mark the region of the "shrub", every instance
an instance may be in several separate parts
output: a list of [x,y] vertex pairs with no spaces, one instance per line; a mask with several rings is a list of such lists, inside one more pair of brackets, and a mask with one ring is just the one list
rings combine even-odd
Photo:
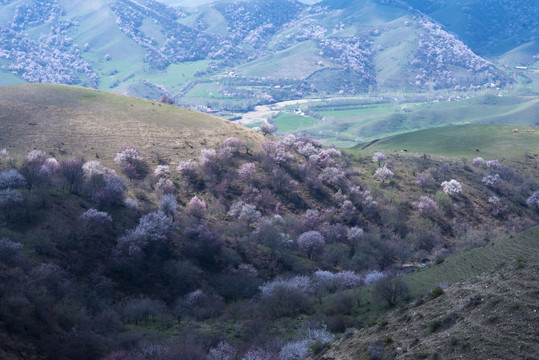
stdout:
[[409,294],[409,290],[405,283],[401,279],[397,278],[392,279],[386,278],[378,281],[374,287],[373,292],[374,297],[379,300],[386,301],[389,306],[395,306],[398,302]]
[[482,178],[482,181],[486,186],[491,187],[493,186],[500,181],[501,181],[500,175],[498,174],[494,174],[496,175],[489,175]]
[[329,185],[337,186],[342,185],[346,178],[346,172],[343,170],[336,167],[327,167],[322,170],[323,171],[319,174],[318,179],[325,183]]
[[84,177],[84,173],[82,167],[84,163],[84,159],[81,157],[65,160],[60,163],[58,172],[60,176],[63,180],[65,189],[70,192],[77,192],[82,184]]
[[421,187],[421,188],[423,191],[425,187],[429,186],[432,182],[433,181],[431,176],[430,173],[422,172],[416,176],[415,183],[416,185]]
[[196,175],[196,170],[198,166],[197,162],[193,160],[190,160],[186,161],[180,161],[176,169],[182,176],[183,177],[189,180],[195,179]]
[[196,218],[201,219],[204,217],[206,210],[206,203],[202,200],[195,196],[190,201],[186,207],[186,212],[187,214]]
[[125,146],[120,152],[116,154],[114,161],[120,165],[120,169],[129,179],[134,180],[139,180],[144,178],[147,174],[149,170],[147,164],[143,160],[136,148]]
[[367,273],[364,280],[365,284],[368,285],[375,283],[385,278],[386,276],[385,274],[379,271],[375,270],[374,270]]
[[163,177],[165,177],[171,174],[170,167],[167,165],[159,165],[154,169],[154,173],[153,171],[154,176],[158,178]]
[[34,150],[28,154],[24,163],[20,170],[22,174],[28,183],[29,187],[42,184],[49,176],[51,174],[41,170],[47,158],[46,157],[45,153],[39,150]]
[[110,226],[112,223],[112,217],[105,212],[101,212],[95,209],[91,208],[85,212],[80,216],[80,219],[88,223],[89,224],[103,226]]
[[173,229],[173,224],[165,214],[161,212],[151,212],[141,217],[139,223],[135,229],[131,230],[124,236],[119,239],[116,250],[117,255],[128,257],[140,257],[144,248],[145,248],[152,243],[162,243],[167,242]]
[[381,162],[385,161],[386,159],[386,157],[384,153],[382,152],[376,151],[378,152],[374,152],[374,156],[372,157],[372,161],[378,164],[379,168],[381,166]]
[[162,94],[158,101],[161,103],[172,105],[176,104],[175,103],[175,99],[167,92],[166,92]]
[[104,186],[94,191],[92,195],[92,200],[98,208],[107,208],[117,206],[123,203],[124,198],[127,188],[123,179],[117,175],[113,175],[105,178]]
[[483,161],[483,158],[479,157],[475,157],[477,158],[474,158],[472,162],[473,164],[473,165],[477,166],[482,165],[486,163],[484,159]]
[[233,153],[237,153],[242,146],[243,144],[241,140],[234,137],[230,137],[226,139],[225,139],[222,144],[222,147],[230,149],[231,152]]
[[248,224],[254,223],[261,217],[261,213],[256,210],[255,206],[250,204],[246,204],[241,201],[238,201],[231,206],[228,215],[233,217]]
[[449,194],[447,195],[454,196],[460,194],[462,191],[462,187],[460,183],[454,179],[449,180],[451,181],[444,181],[441,185],[444,193]]
[[528,206],[532,207],[535,206],[539,211],[539,191],[536,191],[528,198],[526,202]]
[[175,190],[175,186],[173,182],[169,179],[164,178],[160,178],[158,182],[156,183],[155,188],[156,193],[160,195],[166,195],[173,194]]
[[15,189],[24,187],[26,185],[26,181],[23,175],[22,175],[15,169],[11,169],[9,170],[0,172],[0,190],[3,190],[9,188]]
[[222,341],[215,347],[210,349],[206,360],[235,360],[236,358],[237,350],[227,342]]
[[279,354],[279,360],[296,360],[303,359],[312,354],[318,352],[323,348],[329,346],[335,339],[335,337],[323,327],[318,329],[308,329],[306,333],[302,339],[287,343],[281,350]]
[[277,356],[269,351],[257,348],[258,349],[252,349],[247,352],[241,359],[242,360],[272,360],[276,359]]
[[414,206],[418,211],[421,216],[429,217],[434,215],[436,212],[437,207],[436,206],[436,202],[429,197],[427,196],[421,196],[419,200],[413,204]]
[[83,164],[82,168],[84,176],[89,181],[92,177],[97,176],[105,177],[108,176],[115,175],[115,174],[114,170],[108,168],[102,165],[99,161],[93,160],[92,161],[88,161]]
[[238,172],[240,179],[246,182],[250,181],[256,173],[255,164],[253,163],[244,163],[239,167]]
[[275,126],[265,121],[261,124],[260,129],[260,130],[264,136],[265,136],[272,133],[276,130]]
[[494,169],[498,169],[502,168],[502,165],[500,161],[498,160],[487,160],[486,163],[487,167],[490,168]]
[[325,243],[324,238],[320,232],[316,231],[309,231],[300,235],[297,240],[297,244],[300,249],[307,254],[308,258],[311,259],[315,255],[320,255],[324,249]]
[[386,181],[384,180],[388,180],[393,177],[394,173],[388,168],[385,165],[384,167],[378,168],[375,172],[373,176],[374,179],[382,182],[383,183]]
[[159,211],[166,215],[166,216],[173,217],[177,209],[177,205],[176,200],[173,195],[169,194],[166,194],[161,200],[159,206]]

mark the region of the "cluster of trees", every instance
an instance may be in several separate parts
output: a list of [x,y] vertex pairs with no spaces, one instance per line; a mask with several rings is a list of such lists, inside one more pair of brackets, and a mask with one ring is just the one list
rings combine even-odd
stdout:
[[74,23],[68,22],[66,23],[57,23],[52,26],[50,34],[45,34],[37,41],[18,28],[11,28],[0,24],[0,58],[8,59],[14,62],[7,68],[12,72],[16,73],[26,80],[32,82],[41,82],[71,84],[75,85],[79,84],[97,88],[98,76],[87,61],[83,59],[81,49],[74,43],[72,39],[66,36],[64,31],[66,27],[70,27]]
[[[443,30],[440,25],[434,23],[424,16],[417,16],[414,21],[418,26],[425,30],[425,34],[420,37],[419,44],[414,56],[412,63],[418,70],[414,85],[419,87],[448,88],[463,84],[476,85],[483,85],[489,83],[496,83],[505,84],[509,79],[491,63],[476,55],[463,43],[454,36]],[[466,70],[468,74],[464,76],[451,70],[455,66]]]
[[13,19],[10,26],[15,29],[23,29],[55,21],[62,15],[64,14],[64,11],[56,0],[37,0],[30,3],[22,3],[17,5]]
[[340,64],[346,69],[352,70],[360,76],[366,84],[376,84],[376,74],[373,56],[371,49],[372,43],[368,40],[354,37],[352,38],[329,38],[320,41],[319,45],[322,56],[327,57],[331,60]]
[[[117,17],[117,24],[120,30],[135,41],[146,50],[145,61],[155,68],[162,69],[173,63],[203,59],[208,57],[214,59],[229,59],[237,56],[242,52],[239,48],[234,46],[230,39],[214,34],[207,34],[203,32],[204,28],[199,20],[193,28],[181,24],[176,21],[179,15],[175,10],[163,5],[155,7],[153,3],[117,0],[109,4]],[[151,37],[145,34],[142,28],[142,20],[147,16],[161,26],[166,38],[165,42],[161,44]]]
[[[368,320],[357,312],[361,305],[376,300],[394,307],[408,292],[392,275],[402,272],[401,263],[445,256],[456,249],[457,237],[468,238],[471,245],[488,236],[466,228],[466,223],[476,221],[477,207],[470,205],[471,199],[481,198],[485,207],[507,205],[520,209],[520,223],[510,218],[511,226],[523,226],[537,220],[537,180],[521,169],[512,169],[498,160],[444,163],[424,156],[404,158],[379,152],[367,157],[351,156],[333,148],[323,148],[318,141],[291,135],[281,139],[270,138],[257,150],[235,138],[225,139],[217,149],[203,149],[198,159],[178,161],[177,165],[167,164],[152,165],[137,149],[126,145],[114,157],[115,171],[95,160],[75,158],[58,161],[35,149],[18,165],[5,150],[0,152],[0,272],[6,285],[1,295],[0,320],[5,331],[29,344],[26,353],[38,352],[50,357],[90,359],[167,358],[217,359],[226,356],[241,359],[271,358],[298,359],[320,350],[335,338],[330,332],[343,332]],[[483,219],[489,227],[508,221],[502,213],[487,213]],[[373,299],[358,296],[359,287],[376,283]],[[299,315],[307,322],[291,336],[289,327]],[[501,179],[490,185],[481,180],[495,171]],[[394,174],[387,179],[377,175],[382,168]],[[408,193],[398,193],[400,185],[413,189]],[[44,342],[32,341],[45,331]]]
[[[304,6],[298,2],[286,0],[271,1],[269,0],[261,0],[254,2],[243,2],[232,4],[221,2],[216,4],[215,8],[221,12],[227,21],[228,29],[232,34],[233,40],[238,41],[252,42],[249,38],[258,38],[263,41],[267,35],[271,35],[278,31],[280,27],[292,20],[300,13]],[[264,42],[255,45],[258,47],[264,44]]]

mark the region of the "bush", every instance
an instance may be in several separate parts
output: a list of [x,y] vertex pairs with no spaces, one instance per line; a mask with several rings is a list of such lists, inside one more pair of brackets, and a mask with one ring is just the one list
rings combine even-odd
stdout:
[[125,146],[120,152],[116,154],[114,161],[119,164],[121,170],[129,179],[134,180],[139,180],[144,178],[148,173],[149,169],[146,163],[144,162],[137,149],[133,148],[134,147]]
[[280,279],[263,285],[260,288],[262,294],[261,303],[264,308],[272,315],[276,317],[291,316],[305,313],[310,307],[310,300],[307,292],[310,285],[310,280],[306,277],[299,276],[291,279]]
[[390,307],[394,306],[401,300],[405,298],[409,294],[409,290],[405,283],[401,279],[397,278],[392,279],[386,278],[378,281],[374,287],[373,291],[373,295],[376,299],[387,302]]
[[451,181],[444,181],[441,185],[444,192],[445,193],[451,196],[459,195],[462,191],[462,187],[460,183],[454,179],[449,180]]
[[24,187],[26,185],[26,181],[24,177],[18,171],[14,169],[9,170],[0,172],[0,190],[3,190],[9,188],[15,189]]
[[83,182],[84,178],[84,172],[82,167],[85,162],[82,157],[77,157],[79,158],[70,159],[60,162],[59,168],[58,172],[61,179],[63,179],[64,185],[64,189],[70,192],[78,192]]
[[325,243],[324,238],[320,232],[316,231],[311,231],[301,234],[297,240],[297,244],[300,249],[301,250],[306,253],[309,259],[312,259],[314,255],[320,255],[324,249]]

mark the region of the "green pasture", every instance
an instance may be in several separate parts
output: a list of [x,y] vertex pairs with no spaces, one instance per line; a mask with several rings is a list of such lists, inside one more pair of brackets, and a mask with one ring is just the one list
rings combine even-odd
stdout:
[[299,115],[291,113],[283,113],[273,120],[275,124],[277,129],[277,135],[281,135],[289,131],[300,130],[304,129],[309,128],[319,123],[318,120],[311,117],[303,117]]
[[[388,152],[406,150],[410,153],[428,154],[444,156],[472,158],[479,156],[485,158],[513,157],[522,156],[525,152],[532,153],[539,153],[539,127],[517,127],[510,125],[462,125],[460,126],[449,126],[418,131],[403,134],[382,139],[364,149],[370,151],[384,151]],[[518,128],[518,132],[512,131]]]

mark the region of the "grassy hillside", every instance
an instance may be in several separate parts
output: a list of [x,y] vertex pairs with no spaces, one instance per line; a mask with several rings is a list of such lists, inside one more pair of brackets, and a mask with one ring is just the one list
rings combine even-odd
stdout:
[[219,118],[174,106],[105,92],[61,85],[32,84],[0,86],[0,144],[9,150],[12,156],[21,156],[34,149],[40,149],[54,156],[65,156],[82,155],[90,159],[100,157],[104,163],[111,165],[112,158],[108,155],[115,153],[125,145],[137,146],[143,154],[155,161],[158,155],[168,161],[197,157],[201,148],[214,146],[226,138],[233,136],[256,145],[262,140],[262,135]]
[[490,271],[504,264],[513,264],[517,262],[537,261],[539,254],[539,225],[523,232],[513,235],[508,238],[498,239],[483,247],[469,250],[451,256],[445,259],[443,263],[420,269],[405,276],[403,279],[410,289],[413,296],[418,296],[427,292],[436,287],[438,283],[446,283],[450,285],[462,281],[469,279],[482,273]]
[[[500,259],[495,270],[489,271],[478,277],[472,277],[451,286],[435,296],[425,296],[398,311],[389,314],[376,325],[364,328],[331,346],[331,350],[318,358],[327,359],[360,359],[375,358],[372,354],[378,354],[378,358],[397,355],[403,359],[411,359],[498,358],[502,359],[519,358],[536,358],[539,352],[536,341],[537,306],[538,270],[537,228],[534,234],[530,231],[527,236],[535,236],[533,251],[525,254],[523,259],[506,258]],[[488,255],[504,255],[502,253]]]
[[[504,125],[461,125],[423,130],[394,136],[379,140],[362,149],[370,151],[400,151],[405,149],[409,152],[422,154],[423,153],[444,156],[472,158],[479,156],[487,159],[501,156],[506,157],[515,157],[526,153],[537,154],[539,150],[539,129],[535,127]],[[512,131],[518,128],[518,132]]]

